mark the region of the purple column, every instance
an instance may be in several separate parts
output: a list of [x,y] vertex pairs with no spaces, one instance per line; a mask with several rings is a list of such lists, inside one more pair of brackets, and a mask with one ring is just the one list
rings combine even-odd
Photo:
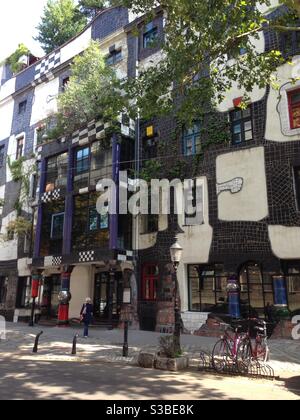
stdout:
[[121,145],[118,142],[117,135],[113,133],[112,146],[112,174],[113,180],[116,185],[116,214],[110,215],[110,249],[117,249],[118,245],[118,215],[119,199],[118,201],[119,193],[119,182],[120,160]]
[[[41,236],[42,224],[42,204],[39,200],[38,211],[36,230],[34,247],[34,251],[33,254],[34,258],[38,258],[40,253]],[[40,166],[40,170],[41,176],[40,174],[39,199],[40,199],[44,192],[46,180],[46,170],[47,168],[46,159],[43,159]]]
[[73,212],[73,166],[74,159],[73,158],[73,149],[69,147],[68,158],[68,170],[67,187],[67,191],[65,203],[65,216],[64,220],[63,251],[63,255],[67,255],[71,253],[72,232]]

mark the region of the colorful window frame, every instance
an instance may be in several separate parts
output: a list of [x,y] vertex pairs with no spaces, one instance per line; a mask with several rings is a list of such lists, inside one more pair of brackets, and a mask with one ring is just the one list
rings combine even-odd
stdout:
[[297,90],[289,91],[288,94],[288,101],[289,111],[290,123],[290,127],[292,130],[296,129],[300,129],[300,89],[295,89]]
[[147,301],[156,301],[157,299],[157,291],[159,276],[159,269],[157,264],[153,263],[148,263],[143,265],[142,272],[142,300]]

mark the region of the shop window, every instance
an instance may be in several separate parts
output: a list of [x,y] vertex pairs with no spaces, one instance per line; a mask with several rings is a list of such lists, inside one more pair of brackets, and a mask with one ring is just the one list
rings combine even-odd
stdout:
[[20,102],[18,108],[18,114],[21,115],[25,113],[26,111],[27,104],[27,100]]
[[147,301],[156,301],[157,297],[157,291],[159,276],[159,269],[157,265],[155,264],[146,264],[143,266],[142,273],[142,300]]
[[74,201],[73,230],[72,228],[72,246],[74,251],[85,249],[104,248],[108,246],[109,242],[109,214],[103,215],[99,214],[97,210],[96,205],[99,194],[94,193],[92,194],[87,194],[75,196]]
[[16,139],[17,144],[16,155],[16,160],[20,159],[23,155],[24,143],[24,136],[21,136]]
[[108,66],[117,64],[118,62],[122,61],[122,49],[116,49],[118,50],[113,49],[115,50],[110,51],[110,53],[106,58],[106,63]]
[[64,217],[64,213],[60,213],[58,214],[54,214],[52,215],[51,234],[51,239],[62,239],[63,237]]
[[5,146],[0,146],[0,170],[3,166],[4,168],[5,158]]
[[25,308],[29,306],[30,305],[31,297],[31,277],[19,277],[18,282],[17,292],[16,307],[19,308]]
[[200,153],[201,151],[201,129],[200,122],[195,122],[191,128],[185,128],[183,132],[183,137],[184,155],[187,156],[195,155]]
[[0,304],[4,304],[6,301],[7,292],[8,284],[8,278],[4,276],[0,276]]
[[227,284],[227,278],[223,273],[222,266],[208,266],[188,265],[188,272],[189,296],[189,310],[196,312],[204,312],[209,311],[218,304],[225,303],[227,296],[226,288]]
[[289,310],[293,312],[294,311],[299,311],[300,309],[300,264],[296,262],[294,263],[292,262],[287,264],[288,265],[287,270],[287,282],[288,300]]
[[290,117],[290,126],[291,130],[300,128],[300,89],[299,89],[288,92],[289,115]]
[[143,48],[145,49],[154,47],[158,39],[158,28],[153,24],[155,23],[151,22],[150,23],[146,25],[143,36]]
[[67,183],[68,163],[68,153],[64,153],[59,155],[49,158],[47,162],[47,167],[46,172],[47,170],[46,181],[46,190],[50,189],[51,190],[58,188],[66,187]]
[[253,139],[253,127],[252,116],[251,105],[247,109],[243,110],[238,108],[230,112],[231,129],[232,135],[232,140],[233,144],[237,145],[249,141]]

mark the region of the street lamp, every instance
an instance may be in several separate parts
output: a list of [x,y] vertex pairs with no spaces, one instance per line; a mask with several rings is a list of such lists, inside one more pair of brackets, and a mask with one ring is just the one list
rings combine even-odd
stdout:
[[176,242],[170,249],[171,260],[173,264],[174,270],[174,281],[175,285],[174,292],[175,297],[174,308],[175,321],[174,338],[174,349],[175,353],[181,353],[180,333],[181,335],[181,320],[179,304],[178,299],[178,282],[177,273],[178,267],[182,257],[183,249],[180,245],[176,239]]

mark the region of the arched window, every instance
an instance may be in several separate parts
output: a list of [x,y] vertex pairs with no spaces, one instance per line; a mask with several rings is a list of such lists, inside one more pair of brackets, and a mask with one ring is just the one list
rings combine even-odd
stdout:
[[149,301],[156,301],[157,297],[157,287],[159,276],[159,269],[157,265],[155,264],[146,264],[143,266],[142,273],[142,300]]

